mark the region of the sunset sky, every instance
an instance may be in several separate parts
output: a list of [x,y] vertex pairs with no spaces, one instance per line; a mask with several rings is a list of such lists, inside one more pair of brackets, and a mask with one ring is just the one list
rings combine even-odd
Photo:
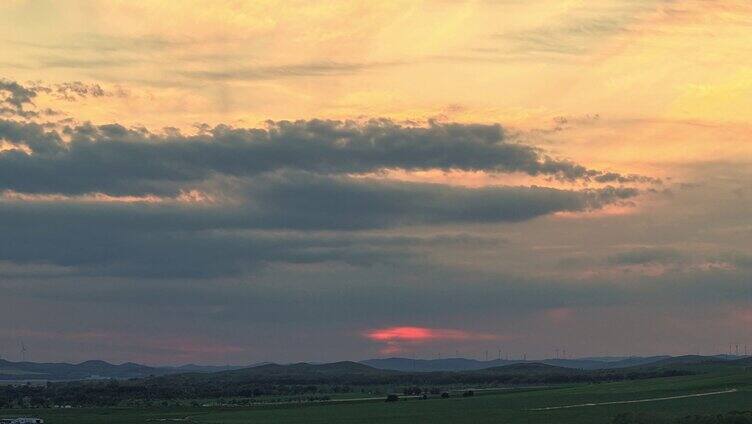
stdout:
[[28,347],[28,358],[36,361],[131,360],[151,364],[328,361],[393,356],[432,358],[455,356],[482,358],[486,349],[513,357],[544,358],[563,348],[572,356],[724,353],[731,343],[752,344],[752,3],[746,0],[330,1],[78,1],[7,0],[0,5],[0,357],[18,360],[20,341]]

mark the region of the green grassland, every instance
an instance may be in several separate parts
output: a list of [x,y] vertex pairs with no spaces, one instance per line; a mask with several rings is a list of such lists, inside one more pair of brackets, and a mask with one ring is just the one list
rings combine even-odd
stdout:
[[[292,404],[235,408],[210,407],[134,408],[86,408],[47,410],[43,409],[0,411],[0,416],[39,416],[51,424],[130,423],[158,422],[162,419],[178,419],[189,418],[189,422],[208,424],[261,423],[455,423],[609,423],[617,414],[625,412],[649,412],[658,416],[675,417],[697,414],[714,414],[737,410],[752,410],[752,370],[734,368],[706,374],[609,383],[587,384],[562,387],[521,390],[477,392],[473,397],[452,396],[448,399],[409,399],[388,403],[379,400],[306,404]],[[710,396],[676,399],[639,403],[602,405],[537,411],[531,409],[558,406],[656,398],[729,390],[737,391]]]

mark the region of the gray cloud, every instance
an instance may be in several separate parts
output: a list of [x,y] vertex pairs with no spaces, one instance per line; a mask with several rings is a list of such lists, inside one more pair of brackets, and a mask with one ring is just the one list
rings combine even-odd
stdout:
[[80,81],[74,81],[54,85],[52,89],[54,94],[57,98],[69,101],[73,101],[77,99],[91,97],[102,97],[112,94],[106,91],[98,84],[87,84]]
[[25,106],[33,105],[33,99],[37,94],[36,90],[24,86],[14,81],[4,79],[0,79],[0,115],[5,114],[17,115],[22,117],[35,116],[36,112],[25,110]]
[[[40,93],[47,93],[60,100],[73,101],[90,97],[116,96],[123,97],[128,94],[122,89],[113,90],[106,90],[96,83],[86,83],[79,81],[66,82],[54,84],[45,84],[38,82],[23,85],[15,81],[0,78],[0,115],[10,115],[11,117],[32,118],[42,115],[54,115],[59,113],[50,109],[36,111],[33,101]],[[0,133],[0,138],[5,134]]]
[[611,187],[587,190],[563,190],[539,187],[509,187],[465,188],[440,185],[335,177],[324,177],[303,173],[282,173],[240,181],[226,195],[231,199],[227,202],[200,204],[167,201],[154,204],[147,202],[48,201],[21,201],[7,200],[0,202],[0,226],[9,228],[16,224],[32,224],[37,221],[68,227],[95,225],[114,226],[126,230],[152,231],[159,228],[177,230],[205,230],[243,228],[336,229],[359,229],[386,228],[417,224],[507,222],[523,221],[556,212],[579,212],[593,210],[635,197],[639,193],[637,189]]
[[354,122],[312,120],[271,122],[266,129],[239,129],[221,125],[195,136],[183,136],[174,132],[167,135],[157,135],[142,129],[128,129],[116,124],[96,126],[90,125],[68,128],[61,135],[53,130],[45,132],[38,126],[10,121],[0,121],[0,137],[16,145],[26,145],[32,150],[31,154],[17,150],[0,153],[0,188],[24,192],[77,194],[95,192],[114,194],[175,194],[182,188],[200,183],[216,176],[247,177],[284,169],[298,170],[321,174],[367,173],[391,169],[418,170],[440,169],[480,170],[494,172],[513,172],[554,177],[566,181],[586,180],[633,182],[644,178],[594,170],[570,161],[551,158],[534,146],[510,142],[500,125],[430,123],[427,127],[403,126],[388,120],[373,120],[361,125]]
[[[50,51],[72,52],[81,51],[116,53],[126,51],[153,51],[161,53],[172,47],[189,47],[208,43],[206,39],[195,40],[191,39],[173,40],[158,36],[152,35],[128,36],[115,36],[93,33],[80,33],[74,38],[68,39],[63,42],[50,42],[42,43],[17,40],[2,40],[5,42],[25,47]],[[214,40],[215,44],[220,40]]]
[[137,64],[142,62],[142,60],[118,57],[106,58],[102,57],[93,59],[85,58],[76,58],[64,56],[46,56],[39,61],[39,65],[48,68],[73,69],[90,69],[113,68],[119,68],[124,66]]
[[285,65],[241,67],[230,70],[212,70],[182,71],[178,73],[182,76],[204,80],[262,80],[301,77],[317,77],[353,74],[373,69],[399,65],[399,62],[370,63],[315,62],[314,62]]
[[666,12],[662,4],[670,3],[674,0],[636,0],[625,2],[589,3],[580,7],[567,8],[559,22],[519,29],[509,29],[490,34],[484,38],[478,39],[476,44],[461,51],[451,52],[431,57],[431,59],[440,61],[500,64],[523,63],[530,61],[560,64],[564,61],[576,59],[604,46],[606,41],[626,36],[638,28],[643,14],[657,11]]
[[581,7],[575,7],[567,10],[565,18],[558,24],[535,27],[520,31],[510,31],[493,34],[491,38],[495,40],[501,40],[509,44],[505,51],[511,54],[531,58],[551,56],[559,58],[582,55],[591,51],[598,46],[605,40],[627,34],[633,30],[633,25],[639,22],[641,15],[645,13],[653,12],[663,4],[672,2],[671,0],[641,0],[619,3],[591,4]]
[[127,95],[126,91],[120,88],[113,90],[103,88],[100,84],[94,83],[87,83],[80,81],[72,81],[53,84],[35,83],[28,86],[31,91],[47,93],[60,100],[64,100],[70,102],[85,98],[110,97],[114,96],[123,97]]
[[626,18],[622,17],[593,17],[569,23],[565,26],[550,28],[552,27],[538,28],[523,32],[495,34],[494,38],[500,39],[513,43],[513,51],[518,54],[530,55],[545,54],[578,55],[588,52],[593,45],[607,37],[625,31]]
[[297,173],[274,175],[250,186],[247,196],[256,207],[263,207],[261,215],[263,222],[274,222],[280,220],[292,226],[307,227],[361,228],[461,222],[465,223],[506,222],[522,221],[557,212],[568,211],[572,212],[598,209],[606,205],[632,198],[639,194],[635,188],[609,188],[577,191],[535,187],[503,187],[471,188],[449,187],[444,185],[385,182],[377,180],[360,180],[345,178],[316,177],[309,174]]
[[[23,145],[35,152],[39,152],[40,155],[53,155],[61,152],[64,147],[63,141],[59,134],[53,131],[47,131],[43,125],[32,123],[25,123],[0,119],[0,139],[15,145]],[[5,161],[7,158],[9,164],[13,162],[16,157],[20,158],[24,156],[15,156],[19,152],[10,151],[5,152],[0,152],[0,161]],[[18,178],[25,178],[19,174]]]
[[[408,261],[412,255],[410,247],[422,243],[421,239],[349,235],[334,236],[328,235],[283,234],[265,233],[240,234],[224,232],[174,232],[156,231],[152,233],[113,231],[94,226],[89,232],[52,231],[47,234],[28,232],[24,234],[15,233],[19,242],[13,250],[3,247],[1,255],[12,262],[27,264],[50,264],[68,268],[69,273],[76,275],[103,276],[120,276],[146,278],[207,278],[248,274],[270,263],[304,264],[328,262],[337,262],[365,268],[378,263],[392,263]],[[68,248],[60,249],[61,243],[70,243]]]
[[[426,127],[408,126],[381,119],[363,123],[319,120],[269,122],[265,129],[246,129],[221,126],[200,129],[197,135],[184,136],[175,128],[158,135],[142,128],[126,128],[118,124],[67,126],[61,130],[43,123],[0,120],[0,139],[20,148],[0,152],[0,190],[9,191],[0,202],[0,229],[9,243],[0,244],[0,262],[60,267],[77,275],[202,278],[245,274],[270,263],[297,263],[342,262],[355,267],[410,259],[422,240],[369,235],[362,233],[408,227],[519,222],[559,212],[583,212],[629,201],[640,193],[635,188],[610,186],[594,189],[566,190],[534,186],[470,188],[366,178],[361,175],[389,170],[462,170],[528,174],[568,181],[634,182],[639,177],[594,170],[571,161],[552,158],[538,147],[511,142],[500,125],[429,123]],[[98,85],[75,82],[52,85],[37,84],[29,87],[7,83],[10,103],[23,108],[40,91],[67,100],[110,95]],[[158,195],[159,202],[107,202],[80,196],[96,193],[118,196]],[[63,200],[24,200],[11,193],[64,196]],[[177,199],[190,190],[198,190],[207,201],[187,202]]]
[[[726,332],[725,311],[717,306],[718,298],[706,296],[706,285],[718,286],[725,299],[747,299],[749,291],[744,278],[713,273],[695,281],[653,279],[636,289],[604,280],[593,286],[569,281],[539,281],[499,275],[494,279],[429,267],[372,268],[367,272],[351,272],[332,266],[338,273],[297,272],[279,266],[254,277],[252,282],[174,280],[122,280],[80,278],[31,283],[0,281],[3,321],[8,329],[19,328],[34,360],[64,358],[85,359],[94,356],[121,361],[180,362],[246,363],[261,360],[294,361],[308,360],[361,359],[376,355],[376,347],[363,343],[359,333],[366,329],[406,324],[487,332],[510,338],[501,345],[516,357],[525,351],[529,357],[549,357],[552,344],[564,346],[576,355],[635,353],[639,354],[696,352],[700,347],[705,355],[727,349],[731,334]],[[170,351],[169,338],[177,336],[201,345],[225,342],[247,348],[242,353],[184,357]],[[462,356],[482,356],[484,349],[495,349],[498,342],[472,344],[465,341],[455,344],[426,346],[406,353],[422,357],[445,356],[459,350]],[[113,340],[133,333],[162,340],[164,350],[142,359],[153,347],[131,341],[120,344],[109,339],[84,341],[69,336],[83,332],[113,334]],[[566,307],[572,314],[562,323],[555,323],[546,312]],[[0,333],[7,346],[16,346],[17,339]],[[24,329],[46,330],[37,336],[25,335]],[[708,337],[698,340],[691,337],[699,330]],[[18,351],[9,349],[4,356],[16,357]],[[47,332],[60,333],[60,340],[50,338]],[[420,284],[409,277],[416,274],[422,277]],[[23,308],[24,317],[18,317],[18,308]],[[581,344],[573,345],[571,339],[581,340]]]
[[752,255],[748,254],[744,252],[728,252],[723,254],[718,258],[720,261],[727,262],[737,268],[742,269],[752,269]]
[[[477,272],[469,273],[432,264],[424,266],[400,263],[395,266],[376,266],[365,272],[348,270],[332,265],[333,273],[325,273],[320,269],[296,272],[294,268],[279,265],[256,275],[251,285],[217,280],[212,284],[189,280],[135,281],[130,284],[115,280],[87,279],[40,283],[35,287],[0,280],[4,293],[59,302],[74,302],[78,305],[104,305],[105,315],[113,308],[136,308],[140,310],[154,307],[164,314],[164,307],[179,313],[177,319],[199,316],[210,329],[219,324],[232,326],[243,334],[249,324],[279,326],[284,323],[294,328],[306,326],[325,332],[335,323],[347,323],[351,330],[367,328],[375,323],[403,325],[407,322],[428,326],[452,323],[463,328],[477,328],[486,324],[495,331],[510,331],[533,318],[546,319],[545,311],[567,307],[573,314],[592,323],[598,321],[598,310],[643,307],[643,313],[653,313],[658,309],[692,305],[691,310],[706,312],[711,305],[742,305],[750,299],[746,275],[715,270],[693,274],[677,273],[626,281],[600,280],[596,283],[558,278],[554,280]],[[552,337],[563,329],[546,322],[539,330]],[[628,324],[641,315],[626,314],[620,318]],[[613,328],[614,319],[601,324]],[[422,277],[418,283],[410,276],[416,274]],[[715,289],[708,294],[709,283]],[[591,318],[588,310],[597,312]],[[188,331],[196,331],[191,323]]]
[[[353,237],[351,231],[381,229],[414,225],[517,222],[561,211],[584,211],[623,201],[637,195],[637,190],[612,188],[579,191],[532,187],[499,187],[476,189],[339,177],[326,177],[297,172],[273,174],[236,182],[228,194],[234,201],[228,203],[201,205],[167,202],[155,204],[78,201],[0,201],[0,229],[9,243],[0,243],[0,259],[16,263],[41,263],[78,268],[81,272],[105,275],[133,275],[159,277],[203,277],[238,274],[268,262],[311,262],[340,261],[356,265],[393,260],[404,252],[398,247],[385,245],[386,240],[319,237],[304,234],[324,230],[343,231]],[[301,233],[294,236],[265,236],[248,230],[293,230]],[[401,243],[416,242],[409,239],[399,239]]]
[[679,261],[686,257],[681,252],[671,248],[649,247],[632,249],[611,255],[606,259],[606,262],[613,265],[642,265],[654,263],[671,263]]
[[[393,187],[381,180],[282,170],[245,177],[235,177],[206,188],[231,200],[214,204],[109,204],[97,202],[3,202],[6,213],[0,215],[3,257],[12,259],[13,267],[0,278],[5,327],[67,332],[140,333],[163,339],[176,334],[199,342],[207,336],[250,347],[237,355],[209,357],[203,361],[244,363],[253,360],[358,359],[374,355],[375,347],[363,343],[358,335],[363,329],[396,325],[459,328],[514,337],[503,345],[508,350],[546,356],[552,345],[570,346],[572,338],[583,342],[572,350],[581,355],[595,354],[713,352],[731,340],[746,340],[736,315],[749,306],[749,268],[669,266],[658,275],[638,271],[580,275],[615,252],[625,253],[621,260],[637,261],[628,252],[677,246],[691,259],[705,256],[716,260],[724,248],[747,253],[749,242],[748,198],[739,198],[730,188],[749,182],[748,167],[726,164],[697,171],[706,185],[690,190],[679,190],[669,202],[646,205],[649,212],[578,219],[535,219],[513,224],[472,226],[473,221],[449,221],[445,210],[428,226],[402,225],[393,205],[404,201],[420,219],[422,212],[394,192],[442,193],[444,186],[428,185]],[[338,222],[338,216],[313,220],[295,229],[286,227],[301,214],[310,206],[316,215],[327,215],[341,202],[353,212],[349,190],[386,200],[387,208],[370,199],[364,221],[382,223],[370,214],[385,214],[394,229],[316,227]],[[80,361],[92,356],[130,360],[139,357],[123,348],[106,341],[90,341],[83,354],[81,341],[51,343],[44,335],[26,340],[36,358],[56,359],[63,353]],[[427,356],[459,350],[464,356],[496,347],[465,343],[410,352]],[[466,237],[435,237],[430,234],[458,231],[454,225],[469,233],[508,240],[501,245]],[[593,259],[576,269],[561,269],[556,259],[574,254]],[[457,210],[469,200],[450,193],[445,200]],[[335,187],[343,196],[320,197],[318,186]],[[308,192],[332,205],[330,210],[299,196]],[[173,353],[161,353],[158,360],[178,361]],[[699,341],[692,336],[700,327],[707,336]],[[557,323],[557,311],[566,311],[565,322]],[[479,201],[490,192],[471,191]],[[258,339],[269,340],[258,351]],[[654,246],[633,250],[623,246]],[[614,325],[624,330],[614,335]]]

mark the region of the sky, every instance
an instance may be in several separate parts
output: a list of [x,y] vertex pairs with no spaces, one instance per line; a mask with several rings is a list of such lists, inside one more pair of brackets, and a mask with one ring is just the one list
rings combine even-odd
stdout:
[[578,356],[727,353],[731,344],[752,347],[752,49],[752,5],[743,0],[332,1],[83,1],[7,0],[0,7],[0,356],[17,361],[23,342],[28,360],[76,362],[91,359],[161,365],[353,360],[395,356],[423,358],[470,357],[546,358],[556,355]]

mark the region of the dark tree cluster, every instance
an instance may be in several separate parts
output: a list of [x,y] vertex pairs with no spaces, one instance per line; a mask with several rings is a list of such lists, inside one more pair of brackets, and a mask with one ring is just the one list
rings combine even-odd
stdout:
[[257,369],[252,368],[246,373],[183,374],[125,380],[85,381],[50,383],[45,386],[0,386],[0,407],[46,407],[58,405],[90,406],[149,405],[198,399],[231,399],[242,398],[252,402],[254,398],[287,396],[299,399],[318,399],[323,395],[331,393],[348,393],[358,390],[362,392],[367,388],[394,387],[405,395],[416,396],[429,393],[434,395],[444,392],[440,387],[477,385],[498,386],[541,384],[595,383],[625,380],[665,377],[692,374],[687,371],[678,370],[610,371],[594,371],[543,369],[532,372],[528,370],[485,370],[469,372],[444,372],[408,373],[373,370],[364,372],[350,370],[339,372],[292,372],[288,369],[278,371],[275,367],[260,374]]

